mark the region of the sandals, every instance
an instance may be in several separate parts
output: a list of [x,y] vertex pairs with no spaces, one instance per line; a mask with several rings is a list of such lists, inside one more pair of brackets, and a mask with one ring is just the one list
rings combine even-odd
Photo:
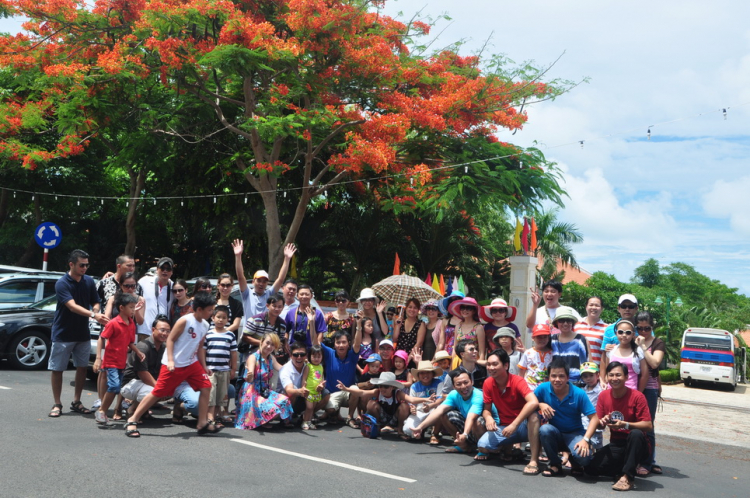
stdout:
[[360,427],[360,423],[357,419],[351,418],[347,418],[346,421],[346,425],[353,429],[359,429]]
[[530,464],[525,467],[523,471],[523,475],[532,476],[538,475],[541,471],[538,466],[539,465],[534,465]]
[[659,475],[663,474],[663,469],[658,465],[652,465],[651,470],[652,473],[655,474]]
[[307,430],[315,430],[318,428],[311,422],[309,422],[305,421],[304,423],[303,421],[301,428],[306,431]]
[[462,448],[459,446],[455,445],[448,448],[446,448],[445,452],[448,453],[465,453],[466,451]]
[[71,403],[70,409],[75,412],[86,415],[94,413],[93,412],[93,411],[87,408],[85,408],[80,400],[72,402]]
[[547,469],[541,474],[545,477],[558,477],[564,474],[563,473],[561,466],[548,466]]
[[205,425],[197,430],[198,435],[209,435],[218,434],[222,429],[209,422],[208,421]]
[[647,476],[652,472],[649,470],[645,467],[641,465],[638,465],[636,469],[636,474],[641,477],[643,477]]
[[62,414],[63,405],[61,404],[54,404],[48,416],[48,417],[53,418],[57,418],[61,416]]
[[578,465],[573,465],[571,466],[571,470],[570,472],[572,476],[580,477],[584,475],[584,468]]
[[490,455],[489,453],[485,453],[481,451],[480,450],[474,458],[475,461],[485,461],[489,459]]
[[629,478],[624,474],[612,487],[613,490],[618,491],[628,491],[636,488],[634,480]]
[[[137,438],[141,436],[141,435],[138,429],[137,430],[138,423],[136,422],[127,422],[126,427],[126,429],[125,433],[126,437],[135,438]],[[129,426],[135,426],[136,428],[134,429],[127,429],[127,427],[131,427]]]
[[429,445],[434,445],[432,446],[438,445],[440,444],[440,440],[435,436],[437,435],[432,435],[431,439],[430,437]]

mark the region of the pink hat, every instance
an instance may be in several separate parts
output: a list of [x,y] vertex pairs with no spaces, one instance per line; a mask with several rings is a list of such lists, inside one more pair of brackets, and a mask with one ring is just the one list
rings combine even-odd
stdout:
[[481,309],[480,307],[475,299],[471,297],[465,297],[465,298],[451,302],[448,307],[448,312],[453,315],[460,318],[460,306],[470,306],[475,307],[478,313]]
[[394,353],[394,356],[398,357],[404,360],[404,362],[407,362],[408,364],[409,357],[408,353],[407,353],[403,350],[399,350]]
[[501,298],[496,298],[487,306],[481,307],[479,313],[481,318],[488,323],[493,321],[492,313],[489,311],[493,308],[505,308],[509,311],[506,314],[505,319],[510,322],[511,322],[515,319],[517,311],[517,307],[509,306],[505,300]]

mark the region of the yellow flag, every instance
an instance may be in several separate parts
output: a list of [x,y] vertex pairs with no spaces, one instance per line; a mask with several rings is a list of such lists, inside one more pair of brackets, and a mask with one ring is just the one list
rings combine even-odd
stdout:
[[289,276],[294,279],[298,279],[297,269],[296,265],[297,261],[297,254],[295,253],[292,258],[290,262]]
[[521,238],[522,226],[518,218],[517,217],[516,229],[515,227],[514,243],[514,247],[516,251],[520,251],[521,249]]
[[434,277],[433,275],[432,286],[432,287],[437,293],[442,295],[440,288],[440,282],[436,274]]

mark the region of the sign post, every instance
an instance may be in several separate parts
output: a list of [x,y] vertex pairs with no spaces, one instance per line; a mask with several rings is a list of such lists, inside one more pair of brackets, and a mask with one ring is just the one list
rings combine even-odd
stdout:
[[42,270],[47,271],[49,249],[52,249],[56,247],[61,243],[62,237],[62,232],[59,226],[50,222],[45,222],[36,227],[34,235],[36,243],[44,249],[44,253]]

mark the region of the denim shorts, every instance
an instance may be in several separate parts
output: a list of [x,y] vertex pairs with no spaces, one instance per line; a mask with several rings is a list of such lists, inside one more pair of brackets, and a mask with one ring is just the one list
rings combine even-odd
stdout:
[[110,368],[105,368],[104,371],[106,372],[107,380],[107,392],[110,393],[119,394],[121,390],[122,381],[124,374],[124,369]]
[[74,366],[77,368],[88,366],[91,349],[90,341],[72,342],[67,342],[57,341],[52,343],[50,355],[48,363],[48,370],[61,372],[67,369],[69,361],[72,355]]
[[505,426],[498,426],[497,431],[487,431],[480,439],[477,444],[477,447],[492,450],[494,450],[501,446],[524,442],[528,442],[528,435],[527,420],[524,420],[518,427],[514,434],[507,438],[501,434]]

